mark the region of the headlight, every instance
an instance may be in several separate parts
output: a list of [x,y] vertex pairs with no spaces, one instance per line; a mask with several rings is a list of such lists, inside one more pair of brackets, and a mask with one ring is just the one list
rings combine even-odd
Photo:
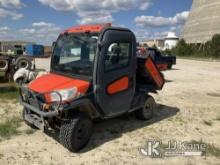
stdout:
[[60,95],[62,99],[62,101],[65,101],[73,99],[77,97],[78,95],[78,91],[76,87],[74,87],[72,88],[60,90],[58,90],[49,94],[50,98],[51,103],[52,102],[55,102],[60,101]]

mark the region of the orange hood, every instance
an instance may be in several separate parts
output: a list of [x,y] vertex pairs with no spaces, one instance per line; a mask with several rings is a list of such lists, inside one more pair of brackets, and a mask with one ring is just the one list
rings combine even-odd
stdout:
[[67,89],[69,88],[76,87],[80,93],[85,94],[87,91],[89,87],[90,83],[86,81],[72,78],[67,77],[50,73],[51,74],[44,75],[38,78],[31,82],[28,86],[28,88],[36,92],[41,93],[46,93],[51,92],[57,90]]

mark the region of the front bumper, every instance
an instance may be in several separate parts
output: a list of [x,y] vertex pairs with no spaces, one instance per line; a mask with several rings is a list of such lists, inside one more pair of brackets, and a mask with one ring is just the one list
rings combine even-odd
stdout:
[[28,87],[21,86],[19,89],[19,98],[21,105],[22,105],[29,110],[35,114],[36,114],[42,118],[51,118],[57,116],[61,113],[65,111],[71,110],[82,105],[91,105],[91,101],[89,99],[83,98],[79,98],[71,102],[67,103],[62,103],[62,99],[61,95],[57,92],[56,92],[60,97],[60,101],[51,106],[52,108],[49,110],[44,110],[43,107],[44,104],[48,104],[43,100],[45,99],[39,99],[40,94],[42,96],[48,93],[44,93],[42,94],[36,93],[27,88]]
[[61,110],[64,110],[61,108],[61,104],[62,100],[60,98],[60,101],[56,107],[54,106],[52,110],[50,111],[44,111],[43,109],[43,105],[47,103],[42,99],[41,101],[39,98],[40,95],[42,96],[45,94],[40,94],[34,92],[30,90],[26,87],[23,86],[19,88],[19,98],[21,105],[22,105],[29,110],[33,112],[41,117],[45,118],[46,117],[52,117],[58,115]]

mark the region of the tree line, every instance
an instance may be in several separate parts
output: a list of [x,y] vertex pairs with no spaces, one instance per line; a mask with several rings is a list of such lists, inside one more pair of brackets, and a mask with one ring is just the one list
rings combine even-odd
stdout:
[[181,57],[194,57],[211,58],[220,58],[220,34],[217,34],[213,36],[211,40],[210,40],[205,43],[201,44],[202,43],[196,44],[187,44],[184,39],[182,39],[178,42],[177,46],[170,50],[166,50],[163,52],[164,54],[180,56]]

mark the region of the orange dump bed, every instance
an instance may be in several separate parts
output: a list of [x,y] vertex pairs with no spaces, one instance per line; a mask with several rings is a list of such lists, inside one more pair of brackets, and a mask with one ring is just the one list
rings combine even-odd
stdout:
[[160,72],[158,68],[153,61],[150,56],[146,59],[146,58],[137,57],[137,83],[139,84],[148,85],[155,89],[156,90],[161,90],[163,88],[165,81],[164,77],[161,72]]

